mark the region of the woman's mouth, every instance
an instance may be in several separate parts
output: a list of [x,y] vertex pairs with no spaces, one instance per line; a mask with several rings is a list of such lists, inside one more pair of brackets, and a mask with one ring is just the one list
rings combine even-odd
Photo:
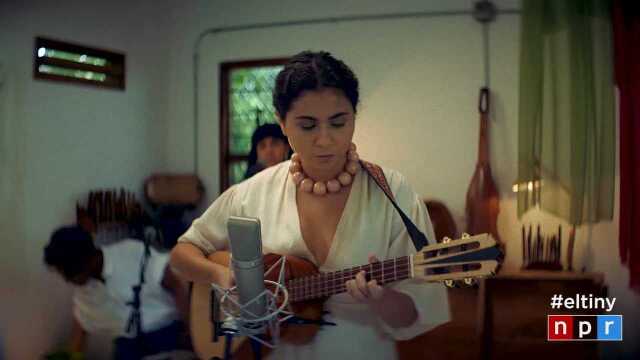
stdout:
[[334,155],[330,154],[325,154],[327,155],[316,155],[316,158],[321,161],[329,161],[333,159]]

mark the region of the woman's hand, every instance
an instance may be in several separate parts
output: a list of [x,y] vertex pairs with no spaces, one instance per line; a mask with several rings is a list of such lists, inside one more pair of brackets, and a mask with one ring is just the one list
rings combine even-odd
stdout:
[[[366,282],[365,272],[362,271],[357,274],[355,279],[346,281],[347,292],[355,299],[359,302],[368,304],[373,312],[383,320],[387,324],[393,328],[397,328],[409,326],[416,321],[418,314],[412,299],[407,295],[390,288],[386,288],[378,285],[376,279]],[[373,255],[369,255],[369,263],[379,262],[379,260]]]
[[222,274],[217,274],[219,277],[218,285],[224,289],[228,289],[236,285],[235,281],[235,277],[233,271],[229,268],[225,268],[222,270]]
[[[361,271],[356,275],[355,279],[346,281],[347,292],[355,299],[360,302],[370,304],[374,303],[382,298],[386,289],[379,285],[375,279],[371,280],[367,282],[365,275],[366,275],[365,271]],[[370,254],[368,259],[370,263],[380,262],[374,255]]]

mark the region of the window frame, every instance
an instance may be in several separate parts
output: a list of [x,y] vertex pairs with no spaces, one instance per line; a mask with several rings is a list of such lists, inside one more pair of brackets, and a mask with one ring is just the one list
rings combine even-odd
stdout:
[[[36,36],[34,41],[33,64],[33,79],[94,86],[111,89],[121,90],[125,90],[126,80],[126,55],[122,53],[101,49],[40,36]],[[111,63],[109,66],[102,67],[97,65],[78,63],[72,61],[38,56],[38,52],[41,47],[62,51],[91,56],[105,59]],[[90,80],[55,74],[49,74],[38,71],[41,65],[57,66],[62,68],[71,70],[90,71],[101,73],[106,75],[108,80],[104,82]]]
[[248,155],[234,155],[230,154],[229,143],[230,145],[229,133],[230,129],[229,102],[230,96],[229,92],[230,84],[230,72],[236,69],[275,66],[284,66],[290,58],[271,58],[269,59],[263,59],[221,62],[219,68],[220,77],[219,88],[220,100],[219,112],[219,154],[220,194],[230,187],[229,180],[229,165],[234,162],[243,161],[248,160]]

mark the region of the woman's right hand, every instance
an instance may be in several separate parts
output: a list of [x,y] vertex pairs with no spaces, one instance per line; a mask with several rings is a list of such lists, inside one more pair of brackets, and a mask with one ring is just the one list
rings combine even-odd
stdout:
[[170,264],[179,276],[188,281],[199,283],[209,284],[214,283],[222,287],[228,287],[234,284],[233,276],[228,264],[228,257],[221,252],[215,252],[205,256],[202,251],[193,245],[188,243],[179,243],[171,250]]
[[235,286],[235,277],[233,271],[229,268],[223,268],[223,270],[217,274],[219,278],[218,285],[223,288],[227,289],[232,287]]

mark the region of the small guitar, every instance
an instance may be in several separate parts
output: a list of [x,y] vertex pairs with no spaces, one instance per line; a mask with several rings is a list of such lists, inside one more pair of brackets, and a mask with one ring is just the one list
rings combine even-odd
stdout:
[[[296,316],[311,321],[311,325],[295,326],[295,331],[287,331],[288,327],[283,329],[280,340],[297,344],[301,344],[311,341],[317,332],[322,315],[322,304],[327,297],[346,291],[345,281],[352,279],[362,270],[366,272],[368,280],[375,279],[379,284],[383,285],[407,279],[416,279],[428,282],[480,278],[494,275],[502,255],[494,239],[488,233],[474,236],[465,235],[460,239],[426,246],[414,255],[400,257],[329,273],[319,273],[316,267],[306,260],[286,255],[285,285],[289,294],[289,301]],[[215,336],[212,319],[219,319],[216,295],[209,284],[193,284],[191,296],[191,334],[194,348],[201,359],[223,358],[225,349],[225,336]],[[243,338],[235,337],[231,349],[235,358],[243,358],[240,353],[251,354]],[[210,261],[229,267],[230,253],[225,251],[218,251],[209,256]],[[278,261],[280,255],[269,254],[264,257],[265,270]],[[272,274],[274,278],[264,277],[275,282],[277,274]]]

